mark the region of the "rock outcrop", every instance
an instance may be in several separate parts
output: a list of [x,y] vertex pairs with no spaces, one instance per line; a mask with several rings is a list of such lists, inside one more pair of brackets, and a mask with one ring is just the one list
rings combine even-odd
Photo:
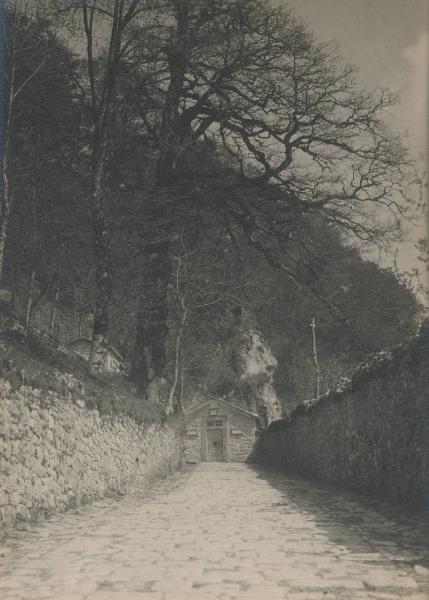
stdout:
[[261,334],[248,317],[243,314],[240,308],[234,311],[235,322],[232,328],[228,348],[229,361],[237,377],[236,388],[231,395],[231,400],[237,402],[245,408],[260,415],[261,425],[266,429],[272,422],[281,418],[282,414],[281,406],[273,386],[273,379],[277,366],[277,361],[271,350]]

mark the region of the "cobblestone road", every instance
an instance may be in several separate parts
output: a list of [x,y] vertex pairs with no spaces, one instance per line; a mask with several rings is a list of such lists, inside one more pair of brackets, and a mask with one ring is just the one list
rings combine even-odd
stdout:
[[349,496],[335,494],[281,474],[265,473],[244,465],[224,464],[204,464],[177,474],[145,494],[135,493],[120,500],[105,500],[14,534],[3,541],[0,551],[0,599],[5,600],[85,600],[179,600],[232,599],[275,600],[390,599],[425,600],[429,598],[429,573],[423,533],[411,518],[393,519],[359,503]]

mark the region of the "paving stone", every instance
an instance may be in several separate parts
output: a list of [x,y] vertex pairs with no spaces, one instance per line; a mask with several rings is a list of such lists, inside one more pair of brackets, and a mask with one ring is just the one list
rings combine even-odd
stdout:
[[415,563],[425,557],[424,537],[420,527],[410,519],[393,521],[347,497],[277,473],[266,473],[242,464],[203,464],[177,474],[149,491],[138,491],[118,501],[105,500],[52,519],[27,531],[15,532],[5,539],[0,554],[0,596],[2,600],[344,600],[428,600],[429,585],[426,568]]

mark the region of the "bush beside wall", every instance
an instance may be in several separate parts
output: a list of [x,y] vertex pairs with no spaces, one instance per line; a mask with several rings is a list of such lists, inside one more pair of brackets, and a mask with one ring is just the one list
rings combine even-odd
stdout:
[[34,519],[109,495],[123,492],[135,486],[145,484],[152,479],[165,476],[179,466],[182,454],[180,437],[170,428],[152,424],[146,428],[139,426],[129,417],[100,416],[97,410],[88,410],[80,399],[67,399],[53,391],[42,391],[29,386],[22,386],[14,391],[8,381],[0,378],[0,526],[10,526],[20,520]]
[[429,399],[429,339],[427,323],[416,340],[389,353],[381,353],[370,363],[361,367],[343,390],[329,393],[318,400],[296,409],[287,421],[277,422],[260,440],[257,453],[260,459],[288,470],[368,494],[373,494],[395,501],[422,504],[428,491]]

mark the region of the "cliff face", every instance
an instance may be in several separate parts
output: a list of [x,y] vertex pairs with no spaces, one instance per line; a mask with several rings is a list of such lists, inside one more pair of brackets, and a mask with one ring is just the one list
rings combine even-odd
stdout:
[[229,344],[229,358],[231,366],[237,377],[237,383],[231,399],[246,409],[259,414],[263,427],[268,427],[270,423],[282,417],[281,407],[273,386],[273,377],[277,367],[277,361],[266,342],[258,330],[243,319],[241,313],[233,328]]

